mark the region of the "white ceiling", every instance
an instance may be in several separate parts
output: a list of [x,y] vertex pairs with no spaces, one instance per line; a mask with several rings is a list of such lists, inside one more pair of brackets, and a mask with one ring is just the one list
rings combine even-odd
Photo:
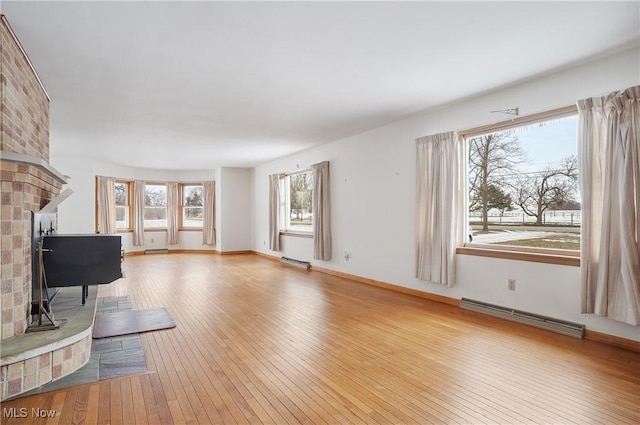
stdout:
[[166,169],[204,169],[222,166],[252,166],[292,153],[391,123],[415,112],[532,78],[640,41],[640,2],[279,2],[36,2],[3,0],[2,9],[35,66],[51,98],[51,155],[86,157],[129,166]]

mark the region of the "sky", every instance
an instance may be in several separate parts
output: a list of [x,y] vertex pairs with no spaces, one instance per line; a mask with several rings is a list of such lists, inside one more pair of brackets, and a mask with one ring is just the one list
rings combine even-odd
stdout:
[[564,158],[573,155],[577,155],[577,124],[578,118],[576,114],[575,116],[568,117],[548,122],[543,125],[533,125],[514,132],[520,141],[522,147],[526,152],[529,163],[520,167],[530,171],[537,171],[544,167],[548,164],[553,165],[559,165]]

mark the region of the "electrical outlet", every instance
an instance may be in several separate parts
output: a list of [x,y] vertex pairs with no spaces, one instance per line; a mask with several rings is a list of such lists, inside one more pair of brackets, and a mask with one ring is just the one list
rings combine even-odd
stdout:
[[516,287],[516,280],[514,279],[508,279],[508,289],[514,291],[515,291]]

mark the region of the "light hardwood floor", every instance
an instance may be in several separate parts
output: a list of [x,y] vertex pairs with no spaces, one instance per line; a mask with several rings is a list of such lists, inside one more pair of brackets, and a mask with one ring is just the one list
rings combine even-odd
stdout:
[[[454,423],[477,424],[640,424],[640,354],[591,341],[580,340],[485,316],[451,306],[323,274],[294,268],[254,255],[220,255],[174,254],[128,257],[124,263],[125,279],[100,288],[100,296],[130,295],[135,309],[167,307],[178,327],[142,335],[149,373],[63,389],[2,403],[2,409],[28,408],[28,418],[18,419],[2,418],[2,424],[209,424],[424,424]],[[31,408],[57,410],[56,418],[38,419],[31,416]]]

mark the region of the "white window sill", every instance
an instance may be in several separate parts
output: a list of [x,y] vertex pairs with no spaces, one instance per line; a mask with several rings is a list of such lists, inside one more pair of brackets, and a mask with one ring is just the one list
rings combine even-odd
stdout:
[[283,236],[288,236],[306,238],[313,238],[313,233],[311,232],[291,231],[280,231],[280,235]]

